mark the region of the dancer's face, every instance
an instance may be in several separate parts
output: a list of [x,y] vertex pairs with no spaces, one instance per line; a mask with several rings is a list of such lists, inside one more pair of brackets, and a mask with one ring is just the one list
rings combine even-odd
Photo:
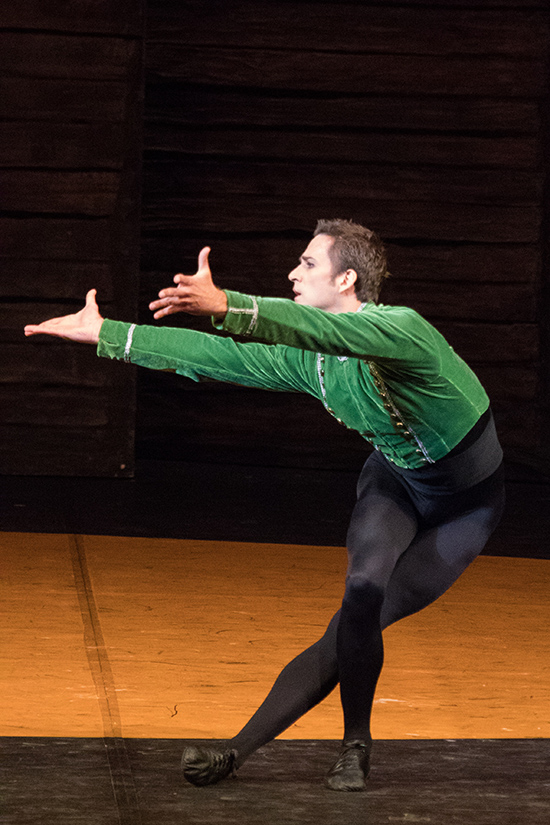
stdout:
[[[350,286],[350,278],[349,273],[336,273],[332,262],[329,256],[329,251],[333,243],[333,237],[321,234],[313,238],[301,256],[299,265],[289,273],[288,278],[293,283],[294,301],[301,304],[314,307],[333,312],[340,311],[342,295]],[[354,272],[351,284],[351,288],[356,277]]]

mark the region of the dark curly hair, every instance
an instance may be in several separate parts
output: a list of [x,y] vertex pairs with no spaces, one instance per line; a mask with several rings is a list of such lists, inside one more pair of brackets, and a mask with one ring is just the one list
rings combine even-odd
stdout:
[[377,302],[383,281],[388,277],[386,253],[383,243],[377,234],[363,226],[344,219],[320,219],[315,227],[314,236],[325,234],[335,239],[328,252],[337,274],[352,268],[357,274],[357,280],[355,284],[355,291],[358,299],[362,301],[372,301]]

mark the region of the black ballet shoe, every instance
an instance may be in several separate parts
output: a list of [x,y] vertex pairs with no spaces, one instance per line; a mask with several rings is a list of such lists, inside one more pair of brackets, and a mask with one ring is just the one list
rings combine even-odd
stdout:
[[215,784],[231,775],[236,778],[236,771],[235,760],[238,753],[234,750],[221,750],[203,747],[190,746],[184,749],[181,762],[184,778],[190,783],[196,786],[203,786]]
[[369,773],[369,767],[370,747],[363,741],[344,742],[341,751],[337,760],[325,777],[325,786],[335,791],[363,791],[367,788],[365,782]]

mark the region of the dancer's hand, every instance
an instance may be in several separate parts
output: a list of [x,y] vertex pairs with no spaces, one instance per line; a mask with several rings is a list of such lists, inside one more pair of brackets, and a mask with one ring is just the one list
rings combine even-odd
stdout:
[[179,273],[173,279],[176,286],[163,289],[159,293],[159,299],[150,303],[149,307],[154,313],[154,318],[159,319],[165,316],[179,312],[184,312],[194,315],[210,315],[215,316],[217,320],[222,320],[227,311],[227,298],[224,292],[214,285],[208,259],[210,248],[205,246],[198,255],[198,269],[196,274],[190,276]]
[[85,307],[77,313],[51,319],[36,325],[26,325],[24,331],[26,337],[38,334],[46,334],[82,343],[97,344],[99,339],[99,333],[104,319],[100,314],[95,298],[97,290],[93,289],[87,293]]

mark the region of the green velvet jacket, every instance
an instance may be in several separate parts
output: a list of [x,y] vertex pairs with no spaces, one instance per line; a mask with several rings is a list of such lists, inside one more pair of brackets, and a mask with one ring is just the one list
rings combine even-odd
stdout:
[[477,377],[434,327],[411,308],[365,303],[355,312],[336,314],[297,304],[288,299],[260,298],[226,290],[229,308],[220,328],[232,334],[251,337],[261,342],[238,342],[233,339],[184,329],[132,325],[105,319],[101,329],[97,355],[125,360],[151,369],[170,370],[195,380],[212,379],[272,390],[304,392],[316,396],[340,423],[357,431],[400,468],[418,468],[442,458],[466,435],[489,405],[489,399]]

